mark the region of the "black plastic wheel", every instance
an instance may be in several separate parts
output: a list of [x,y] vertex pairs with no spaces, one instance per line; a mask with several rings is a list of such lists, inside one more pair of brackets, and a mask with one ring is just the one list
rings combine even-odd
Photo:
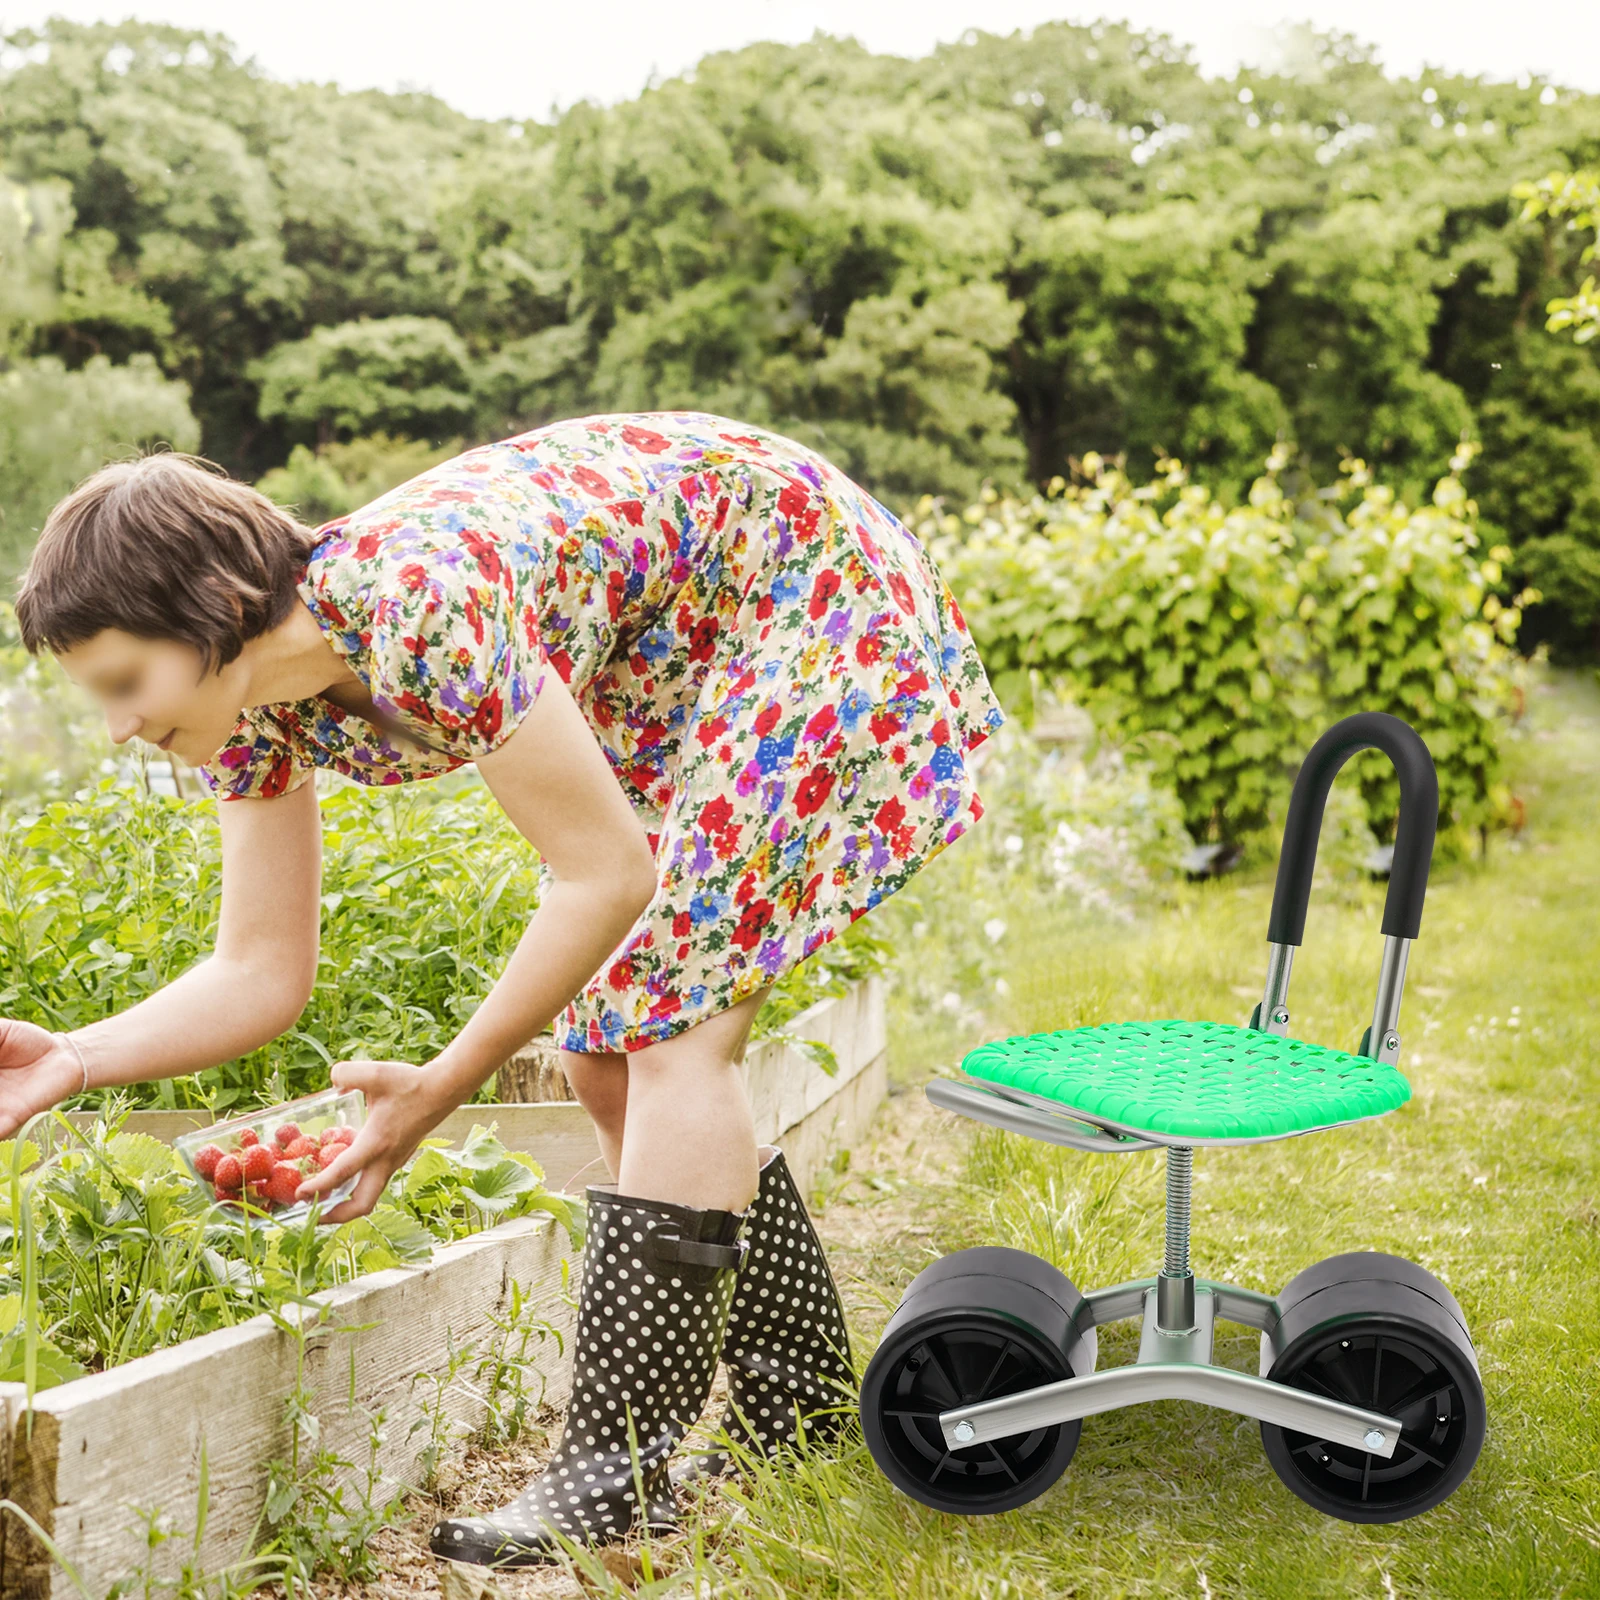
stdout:
[[1486,1406],[1476,1358],[1460,1308],[1437,1279],[1414,1263],[1375,1253],[1332,1258],[1293,1279],[1278,1298],[1280,1320],[1263,1337],[1272,1360],[1266,1375],[1275,1381],[1398,1417],[1403,1429],[1390,1459],[1264,1422],[1260,1425],[1264,1449],[1280,1480],[1302,1500],[1325,1514],[1354,1523],[1390,1523],[1414,1517],[1441,1503],[1466,1479],[1476,1461],[1486,1433]]
[[1083,1296],[1055,1266],[1023,1251],[987,1246],[953,1253],[928,1267],[908,1286],[862,1379],[860,1406],[864,1437],[879,1468],[901,1491],[938,1510],[975,1515],[1000,1513],[1036,1499],[1063,1473],[1077,1446],[1082,1422],[1051,1425],[990,1442],[954,1449],[946,1447],[937,1420],[939,1412],[1092,1372],[1098,1345],[1093,1327],[1076,1328]]

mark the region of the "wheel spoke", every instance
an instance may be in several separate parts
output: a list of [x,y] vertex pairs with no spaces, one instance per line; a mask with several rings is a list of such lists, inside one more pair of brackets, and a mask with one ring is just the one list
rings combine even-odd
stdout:
[[1439,1469],[1446,1470],[1449,1464],[1428,1450],[1407,1439],[1402,1435],[1398,1445],[1411,1451]]
[[1424,1398],[1430,1399],[1441,1390],[1453,1386],[1447,1374],[1437,1369],[1413,1383],[1400,1397],[1383,1408],[1388,1414],[1397,1416]]
[[929,1476],[930,1485],[937,1478],[939,1474],[951,1460],[953,1452],[946,1450]]
[[1020,1482],[1019,1476],[1005,1456],[991,1441],[988,1445],[989,1451],[1000,1464],[1013,1482]]
[[1374,1350],[1374,1366],[1373,1371],[1371,1409],[1377,1410],[1380,1389],[1383,1340],[1381,1336],[1376,1336]]
[[974,1395],[962,1402],[965,1404],[975,1404],[985,1398],[1006,1357],[1012,1346],[1011,1340],[1004,1340],[993,1366]]
[[1408,1422],[1407,1414],[1426,1404],[1428,1408],[1427,1417],[1437,1416],[1437,1400],[1440,1393],[1450,1391],[1451,1386],[1447,1381],[1429,1386],[1427,1391],[1404,1404],[1387,1408],[1389,1414],[1399,1417],[1403,1428],[1422,1426],[1421,1422]]
[[940,1409],[906,1408],[886,1408],[883,1414],[890,1417],[921,1419],[936,1419],[942,1414]]
[[1325,1396],[1343,1404],[1358,1405],[1362,1404],[1341,1387],[1335,1387],[1325,1381],[1308,1368],[1302,1368],[1293,1381],[1297,1384],[1309,1384]]
[[1373,1457],[1371,1453],[1365,1453],[1363,1463],[1360,1497],[1363,1504],[1367,1501]]
[[934,1340],[936,1336],[930,1335],[924,1342],[924,1347],[928,1353],[928,1363],[950,1397],[950,1402],[953,1407],[962,1404],[962,1396],[944,1361],[935,1347]]

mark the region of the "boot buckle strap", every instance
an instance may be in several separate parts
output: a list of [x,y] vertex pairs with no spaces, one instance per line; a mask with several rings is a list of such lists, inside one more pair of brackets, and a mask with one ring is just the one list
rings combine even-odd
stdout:
[[742,1238],[731,1244],[720,1244],[708,1241],[688,1240],[664,1228],[658,1228],[653,1231],[653,1241],[658,1252],[663,1258],[689,1264],[719,1268],[740,1268],[750,1248],[750,1240]]

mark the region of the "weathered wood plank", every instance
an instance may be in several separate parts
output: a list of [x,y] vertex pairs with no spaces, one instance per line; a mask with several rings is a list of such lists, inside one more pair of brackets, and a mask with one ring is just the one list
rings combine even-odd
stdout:
[[[22,1385],[0,1385],[13,1416],[11,1484],[17,1500],[44,1526],[94,1594],[142,1559],[139,1508],[166,1513],[180,1534],[196,1525],[202,1443],[208,1453],[209,1510],[198,1558],[211,1569],[241,1558],[265,1497],[270,1460],[288,1457],[292,1440],[282,1412],[296,1381],[297,1341],[264,1316],[37,1394],[31,1438],[22,1419]],[[570,1380],[570,1363],[560,1356],[555,1333],[569,1346],[576,1314],[561,1293],[563,1258],[574,1272],[581,1257],[553,1218],[529,1216],[440,1249],[424,1267],[389,1269],[318,1296],[323,1308],[307,1331],[303,1382],[313,1392],[324,1443],[363,1470],[371,1459],[389,1485],[408,1480],[420,1441],[408,1435],[411,1424],[440,1394],[435,1383],[413,1383],[414,1374],[448,1374],[448,1350],[476,1340],[483,1352],[499,1334],[490,1318],[506,1315],[514,1278],[551,1332],[530,1344],[533,1392],[560,1402]],[[21,1524],[10,1518],[0,1590],[5,1600],[36,1600],[73,1591]],[[453,1424],[477,1425],[485,1416],[469,1368],[443,1390],[443,1407]],[[153,1571],[170,1578],[193,1540],[178,1538],[154,1553]],[[386,1409],[382,1446],[374,1458],[368,1448],[377,1410]]]

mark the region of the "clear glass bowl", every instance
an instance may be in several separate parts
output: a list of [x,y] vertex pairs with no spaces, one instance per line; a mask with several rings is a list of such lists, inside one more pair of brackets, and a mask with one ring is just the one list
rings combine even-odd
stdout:
[[[341,1091],[330,1088],[179,1136],[173,1144],[204,1196],[234,1215],[290,1224],[306,1216],[314,1202],[292,1200],[293,1188],[328,1159],[322,1153],[353,1138],[365,1120],[365,1096],[359,1091]],[[358,1173],[316,1198],[324,1212],[349,1195],[357,1183]],[[267,1150],[267,1157],[249,1155],[251,1147]],[[238,1187],[227,1181],[238,1176]]]

